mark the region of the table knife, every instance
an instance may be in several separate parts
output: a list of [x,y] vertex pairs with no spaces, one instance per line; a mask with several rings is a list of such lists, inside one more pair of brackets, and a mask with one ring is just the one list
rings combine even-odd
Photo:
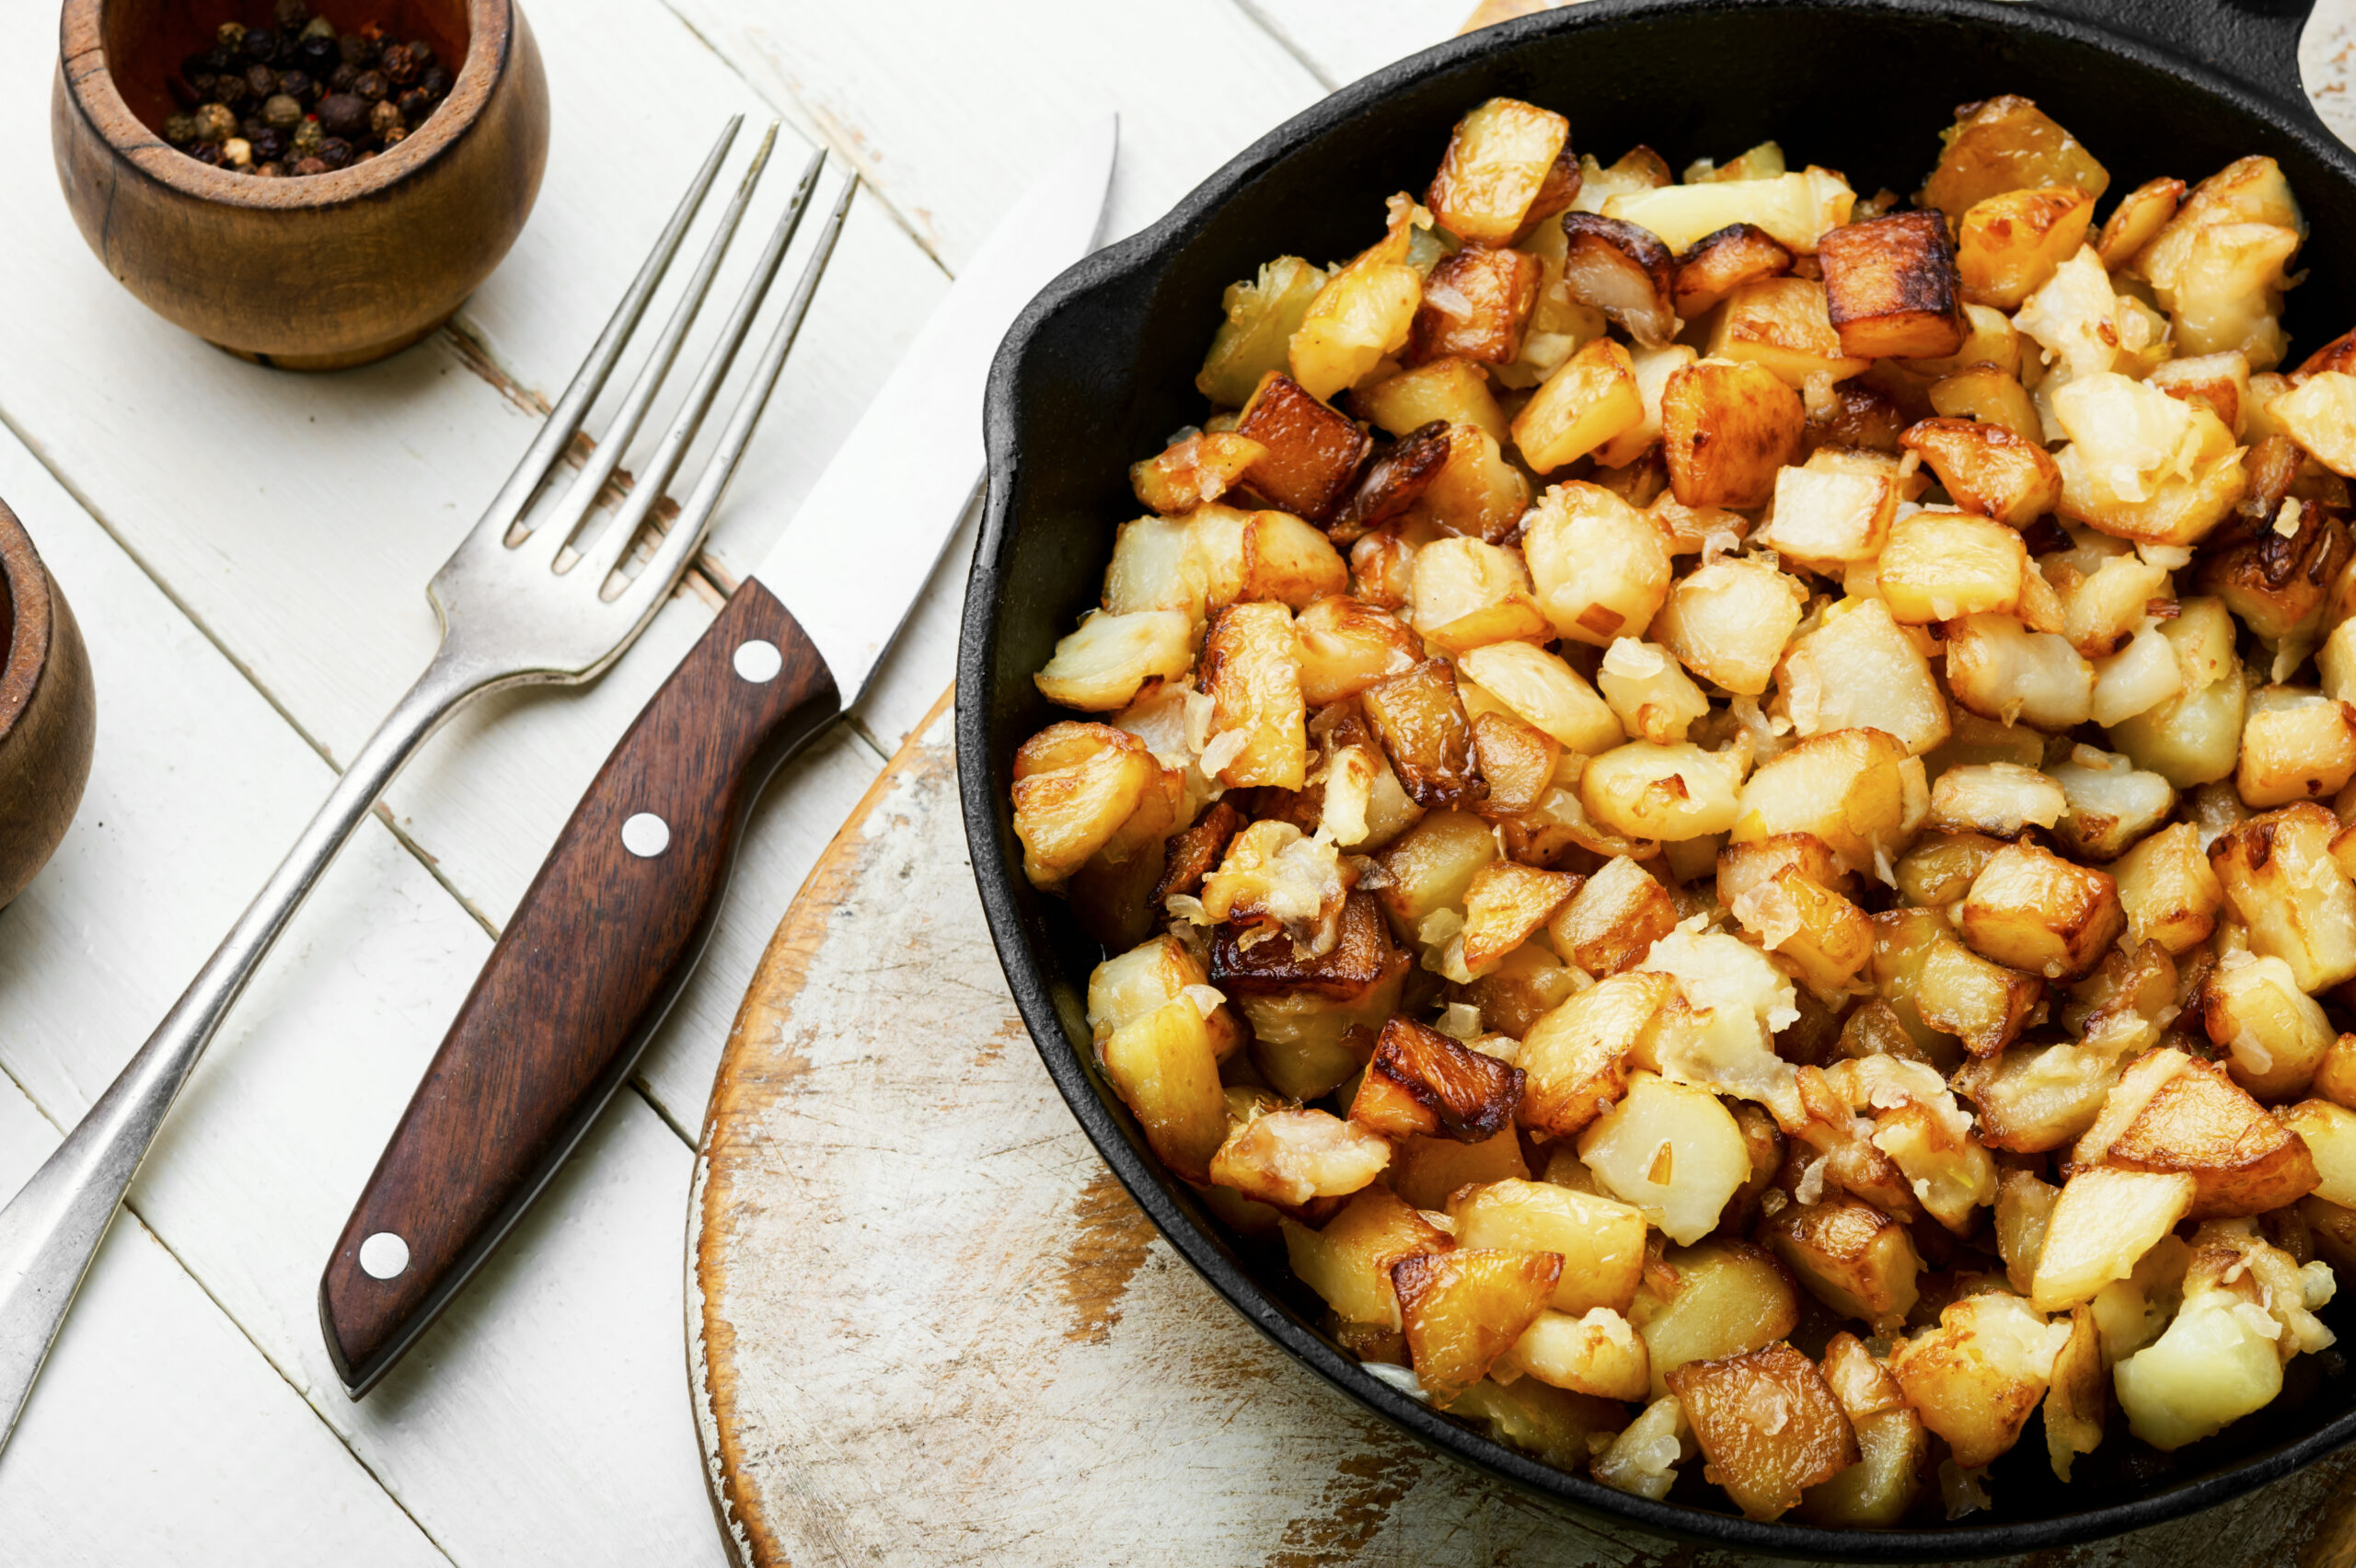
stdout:
[[774,546],[629,728],[605,763],[501,935],[364,1189],[323,1273],[318,1303],[327,1346],[340,1378],[354,1399],[372,1388],[488,1257],[623,1081],[694,968],[713,927],[747,813],[773,771],[858,701],[982,483],[982,390],[998,343],[1022,306],[1058,272],[1093,248],[1107,193],[1118,128],[1107,118],[1073,144],[1009,213],[964,269]]

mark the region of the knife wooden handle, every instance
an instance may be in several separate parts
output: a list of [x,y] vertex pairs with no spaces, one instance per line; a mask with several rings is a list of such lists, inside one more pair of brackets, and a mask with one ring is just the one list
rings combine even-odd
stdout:
[[747,579],[610,754],[500,938],[362,1193],[322,1276],[319,1303],[325,1340],[341,1378],[355,1398],[375,1383],[486,1258],[621,1083],[702,953],[751,804],[776,767],[841,712],[836,685],[819,652],[787,610],[756,579]]

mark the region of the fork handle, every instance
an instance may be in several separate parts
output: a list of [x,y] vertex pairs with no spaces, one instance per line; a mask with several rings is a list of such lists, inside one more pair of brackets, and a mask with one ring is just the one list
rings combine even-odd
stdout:
[[712,928],[749,809],[773,770],[841,713],[835,679],[796,620],[757,580],[748,578],[617,744],[505,927],[361,1194],[322,1275],[319,1302],[327,1345],[342,1381],[355,1398],[375,1383],[480,1265],[619,1087],[695,966]]

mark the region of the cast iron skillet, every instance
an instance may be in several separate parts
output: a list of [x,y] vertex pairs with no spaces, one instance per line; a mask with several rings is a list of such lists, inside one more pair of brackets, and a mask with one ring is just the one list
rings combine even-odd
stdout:
[[2356,322],[2356,159],[2316,119],[2299,85],[2295,50],[2307,0],[1593,0],[1456,39],[1369,76],[1307,110],[1233,159],[1158,224],[1065,272],[1020,317],[996,360],[986,412],[990,495],[964,613],[956,734],[964,807],[978,889],[1010,985],[1051,1076],[1103,1156],[1175,1248],[1257,1328],[1352,1398],[1455,1458],[1574,1508],[1698,1541],[1787,1556],[1885,1562],[1996,1555],[2083,1541],[2160,1522],[2243,1493],[2356,1436],[2356,1379],[2326,1375],[2327,1356],[2298,1357],[2284,1395],[2261,1413],[2171,1458],[2113,1432],[2066,1488],[2051,1479],[2036,1426],[1992,1473],[1993,1509],[1940,1529],[1854,1533],[1743,1520],[1698,1482],[1657,1504],[1554,1470],[1433,1412],[1369,1376],[1314,1328],[1319,1305],[1266,1251],[1231,1238],[1159,1163],[1091,1063],[1083,1006],[1088,974],[1102,955],[1057,902],[1022,879],[1007,797],[1015,746],[1051,719],[1029,677],[1099,594],[1114,525],[1136,513],[1126,467],[1206,411],[1191,382],[1217,323],[1222,287],[1282,252],[1327,260],[1356,253],[1377,229],[1385,195],[1428,179],[1456,118],[1490,95],[1521,96],[1569,115],[1575,144],[1608,162],[1644,141],[1676,166],[1777,138],[1795,158],[1842,169],[1858,190],[1917,189],[1955,105],[2010,91],[2038,100],[2107,164],[2116,196],[2164,173],[2194,180],[2248,153],[2280,159],[2313,227],[2285,322],[2300,357]]

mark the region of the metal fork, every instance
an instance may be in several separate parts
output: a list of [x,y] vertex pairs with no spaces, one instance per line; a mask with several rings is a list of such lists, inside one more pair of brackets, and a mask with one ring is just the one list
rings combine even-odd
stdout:
[[421,744],[468,698],[507,686],[587,681],[613,663],[651,620],[692,557],[768,399],[832,251],[858,181],[848,182],[697,484],[636,576],[608,584],[684,459],[733,363],[807,208],[826,155],[814,154],[673,421],[604,531],[575,543],[673,366],[767,165],[779,128],[772,122],[688,282],[605,432],[551,513],[518,540],[512,538],[551,478],[629,343],[721,169],[742,122],[730,120],[582,367],[497,498],[428,586],[443,631],[430,665],[360,750],[287,856],[161,1023],[69,1136],[0,1213],[0,1439],[5,1446],[100,1240],[174,1100],[250,975],[377,796]]

